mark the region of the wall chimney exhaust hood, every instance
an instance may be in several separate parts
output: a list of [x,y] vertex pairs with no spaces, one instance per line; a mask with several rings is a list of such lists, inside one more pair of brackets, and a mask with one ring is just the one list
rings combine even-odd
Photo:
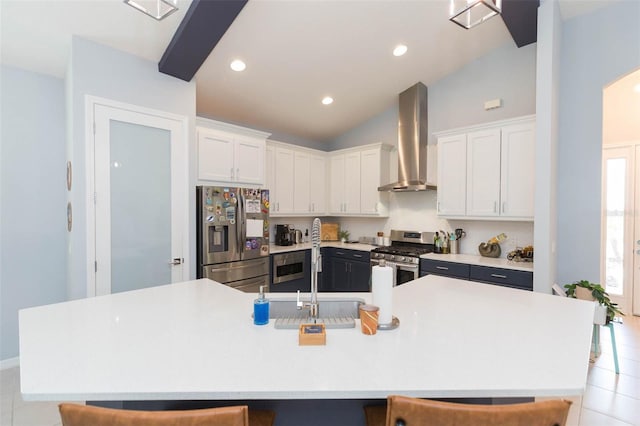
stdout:
[[429,189],[436,189],[436,186],[427,182],[427,87],[420,82],[399,94],[398,144],[398,181],[378,188],[379,191],[403,192],[408,191],[423,191]]

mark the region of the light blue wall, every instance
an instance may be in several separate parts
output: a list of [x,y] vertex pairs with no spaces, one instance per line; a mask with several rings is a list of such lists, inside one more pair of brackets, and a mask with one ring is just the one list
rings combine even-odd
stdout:
[[633,0],[617,2],[603,9],[566,21],[563,26],[560,101],[560,124],[559,128],[557,205],[558,209],[558,281],[565,284],[583,278],[600,283],[601,209],[602,107],[603,88],[628,73],[640,67],[640,2]]
[[18,309],[59,302],[66,299],[67,260],[65,242],[66,235],[65,128],[64,80],[6,66],[0,66],[1,111],[0,166],[1,175],[0,206],[0,290],[1,310],[0,359],[4,360],[18,356]]
[[[428,85],[428,121],[429,143],[436,143],[433,133],[454,128],[531,114],[535,114],[536,44],[517,49],[513,42],[509,42],[503,46],[476,60],[459,70],[436,82]],[[359,126],[342,135],[330,142],[331,149],[339,149],[379,142],[397,145],[397,111],[398,107],[397,102],[386,110]],[[503,107],[495,110],[484,111],[484,101],[502,98]]]
[[[68,75],[71,79],[69,91],[71,99],[69,106],[72,117],[68,154],[74,163],[74,188],[71,195],[74,207],[74,228],[69,240],[70,263],[68,295],[72,299],[85,297],[87,293],[86,240],[86,205],[87,195],[85,166],[85,95],[91,95],[148,108],[169,112],[187,117],[189,121],[189,221],[191,242],[195,235],[194,211],[195,207],[195,111],[196,105],[195,82],[186,82],[158,72],[156,63],[75,36],[72,41],[71,64]],[[195,278],[195,244],[189,244],[191,251],[188,256],[191,261],[191,275]]]

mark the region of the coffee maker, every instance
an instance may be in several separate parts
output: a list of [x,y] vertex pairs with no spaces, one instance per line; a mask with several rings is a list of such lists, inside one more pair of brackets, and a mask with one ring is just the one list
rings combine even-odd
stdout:
[[285,224],[283,225],[276,225],[275,244],[281,246],[289,246],[293,244],[293,241],[291,237],[291,230],[289,226]]

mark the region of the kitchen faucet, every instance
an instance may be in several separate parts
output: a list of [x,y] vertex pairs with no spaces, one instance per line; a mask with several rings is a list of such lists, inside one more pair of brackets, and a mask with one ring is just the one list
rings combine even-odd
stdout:
[[313,222],[312,231],[311,276],[311,298],[310,302],[302,302],[300,299],[300,291],[297,292],[297,299],[296,306],[298,310],[308,307],[310,312],[310,317],[316,322],[318,315],[318,307],[319,305],[317,300],[318,284],[318,273],[322,271],[320,248],[320,234],[321,222],[319,218],[315,218]]

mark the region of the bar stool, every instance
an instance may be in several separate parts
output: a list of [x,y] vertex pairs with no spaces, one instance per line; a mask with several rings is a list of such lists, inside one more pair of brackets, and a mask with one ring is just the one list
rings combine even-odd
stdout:
[[537,402],[502,405],[484,405],[453,403],[419,399],[400,396],[388,396],[386,426],[449,426],[462,425],[485,426],[508,425],[547,426],[565,426],[571,404],[568,400],[552,400]]
[[65,403],[58,405],[63,426],[190,426],[273,426],[275,418],[275,412],[268,410],[248,410],[248,406],[238,406],[201,409],[166,411],[146,411],[114,409],[74,404]]

